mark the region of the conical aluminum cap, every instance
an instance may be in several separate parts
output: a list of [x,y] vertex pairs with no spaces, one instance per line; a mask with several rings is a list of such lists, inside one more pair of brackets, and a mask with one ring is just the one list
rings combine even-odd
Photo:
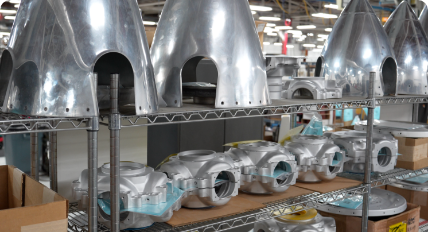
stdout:
[[419,18],[419,20],[421,23],[422,27],[424,30],[425,34],[428,34],[428,9],[427,5],[425,5]]
[[396,95],[397,70],[395,58],[387,36],[378,18],[367,0],[352,0],[342,12],[334,26],[325,44],[320,57],[317,62],[315,75],[331,80],[336,80],[343,89],[343,96],[367,96],[369,91],[369,76],[370,72],[376,72],[375,89],[375,96]]
[[416,15],[407,1],[403,1],[397,8],[389,18],[384,27],[395,55],[398,68],[398,90],[397,88],[398,94],[419,94],[424,95],[428,94],[427,76],[428,60],[428,40],[421,24]]

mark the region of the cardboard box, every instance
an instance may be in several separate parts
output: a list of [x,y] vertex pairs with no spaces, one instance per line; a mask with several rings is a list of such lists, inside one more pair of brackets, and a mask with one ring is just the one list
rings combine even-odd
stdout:
[[396,168],[402,168],[410,170],[417,170],[428,167],[428,158],[417,161],[411,162],[405,161],[401,161],[397,160]]
[[387,190],[394,192],[402,196],[406,199],[406,201],[413,204],[418,205],[421,207],[420,216],[420,218],[427,219],[428,219],[428,192],[415,191],[398,188],[391,186],[387,185]]
[[329,181],[324,181],[316,183],[309,183],[297,182],[294,186],[305,189],[322,193],[326,193],[347,188],[359,186],[363,183],[362,182],[354,180],[344,178],[340,177],[335,177],[333,180]]
[[[401,230],[392,230],[400,223],[405,223],[407,230],[402,231],[409,232],[419,232],[419,219],[420,207],[414,204],[408,203],[406,211],[398,215],[387,218],[382,220],[376,221],[369,220],[368,227],[368,232],[378,232],[397,231]],[[362,232],[361,226],[362,222],[360,217],[339,215],[318,211],[322,215],[328,217],[333,217],[336,222],[337,231],[344,232]]]
[[59,195],[12,166],[0,166],[0,231],[15,232],[67,232],[68,224],[68,201]]
[[258,34],[261,46],[262,50],[263,48],[264,34],[264,30],[267,24],[266,22],[260,21],[255,21],[256,27]]
[[399,161],[406,161],[410,162],[417,161],[428,158],[428,138],[407,138],[395,137],[398,141],[398,153],[401,154],[398,158]]
[[157,27],[155,26],[145,26],[145,30],[146,34],[149,47],[150,48],[151,48],[155,34]]

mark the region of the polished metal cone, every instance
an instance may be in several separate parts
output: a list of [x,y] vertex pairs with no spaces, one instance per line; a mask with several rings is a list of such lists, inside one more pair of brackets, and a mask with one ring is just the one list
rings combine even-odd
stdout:
[[426,35],[428,34],[428,7],[425,5],[419,17],[419,20]]
[[253,107],[270,104],[266,74],[266,67],[253,17],[247,0],[167,0],[162,13],[154,39],[151,50],[160,105],[172,107],[182,107],[182,82],[196,82],[196,68],[200,60],[208,58],[214,61],[218,71],[218,75],[215,106],[219,108]]
[[369,76],[370,72],[376,72],[375,87],[375,96],[396,95],[397,81],[397,68],[395,58],[386,34],[378,18],[367,0],[352,0],[342,12],[334,26],[325,44],[322,52],[317,62],[315,76],[324,77],[329,80],[336,80],[343,89],[343,96],[367,96],[369,91]]
[[398,68],[398,94],[413,94],[428,95],[428,81],[427,77],[428,59],[428,40],[420,22],[407,1],[403,1],[391,15],[384,26],[386,32],[389,38],[390,43],[394,51]]
[[3,112],[9,112],[27,115],[42,116],[73,117],[89,117],[99,115],[96,88],[94,78],[94,73],[98,73],[98,85],[110,85],[110,74],[115,73],[120,74],[120,88],[135,88],[135,113],[139,115],[155,112],[157,108],[157,96],[152,66],[144,27],[136,1],[98,0],[75,1],[63,0],[22,0],[12,30],[8,46],[2,57],[0,67],[0,102]]

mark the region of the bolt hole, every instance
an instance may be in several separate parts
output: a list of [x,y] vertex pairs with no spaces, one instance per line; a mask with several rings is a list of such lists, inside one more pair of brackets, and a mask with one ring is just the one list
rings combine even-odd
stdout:
[[149,105],[149,109],[151,109],[151,105]]
[[139,106],[139,110],[142,110],[142,108],[143,107]]
[[13,108],[13,104],[10,104],[10,108]]
[[24,110],[27,110],[27,106],[26,107],[25,105]]
[[221,105],[224,105],[224,102],[221,102]]
[[236,102],[236,105],[238,105],[238,102]]
[[69,112],[69,108],[66,108],[66,112]]
[[261,99],[260,101],[260,105],[262,103]]
[[90,110],[90,108],[85,109],[87,110],[88,113]]
[[49,109],[46,107],[45,106],[44,111],[47,111]]
[[178,101],[176,99],[175,101],[174,101],[176,105]]

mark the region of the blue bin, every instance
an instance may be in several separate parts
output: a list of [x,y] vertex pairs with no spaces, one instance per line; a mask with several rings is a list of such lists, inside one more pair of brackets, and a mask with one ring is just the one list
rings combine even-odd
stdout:
[[[30,174],[31,170],[30,141],[30,134],[13,134],[11,135],[4,135],[4,152],[7,165],[12,165],[16,167],[25,173]],[[40,162],[39,163],[39,171],[41,168],[41,161],[43,145],[43,133],[38,133],[38,153]]]

